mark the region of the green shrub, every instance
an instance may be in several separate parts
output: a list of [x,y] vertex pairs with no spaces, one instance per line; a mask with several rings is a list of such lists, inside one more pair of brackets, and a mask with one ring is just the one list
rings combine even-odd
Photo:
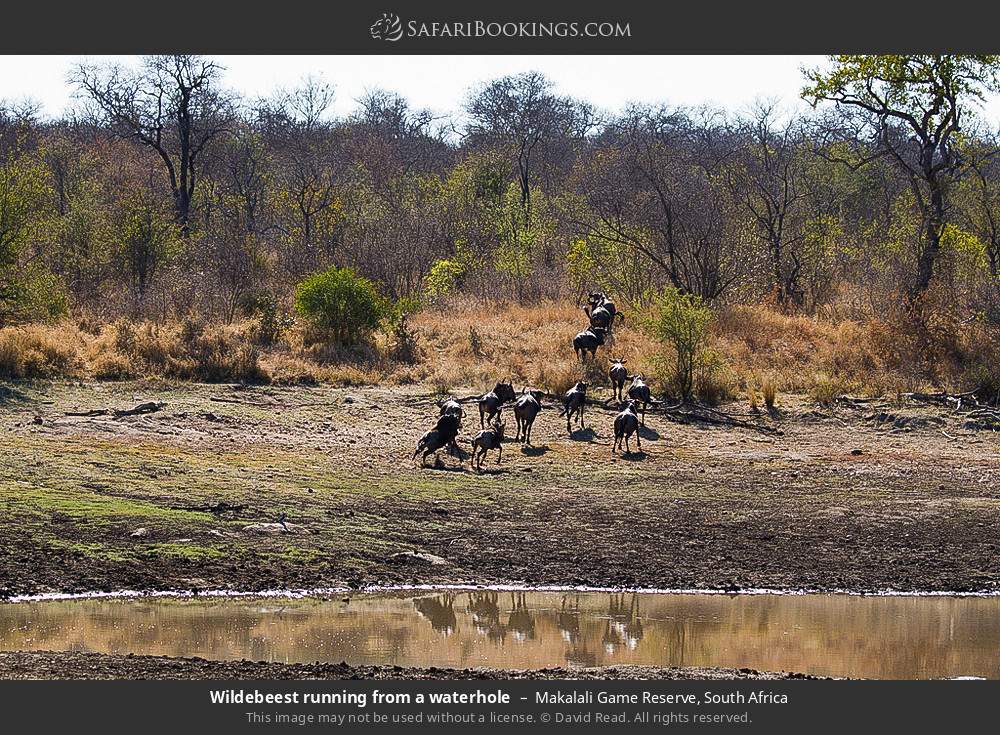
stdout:
[[688,398],[692,396],[697,370],[712,362],[703,360],[702,352],[712,318],[712,312],[697,295],[683,294],[675,288],[669,287],[654,298],[645,320],[645,326],[651,336],[672,350],[675,359],[667,377],[679,397]]
[[462,279],[466,275],[468,268],[468,261],[460,257],[454,258],[443,258],[436,261],[424,279],[424,290],[427,298],[433,301],[440,300],[456,290]]
[[327,270],[310,275],[297,285],[295,296],[295,310],[314,326],[328,335],[333,342],[342,345],[353,345],[369,338],[382,322],[392,315],[392,305],[381,296],[372,282],[354,273],[351,269],[333,267]]

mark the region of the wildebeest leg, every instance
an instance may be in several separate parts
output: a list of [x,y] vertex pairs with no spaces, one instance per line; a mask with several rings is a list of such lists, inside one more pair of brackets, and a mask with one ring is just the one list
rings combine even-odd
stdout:
[[531,437],[530,439],[534,419],[532,419],[527,428],[525,439],[526,444],[531,447]]
[[480,419],[481,425],[481,429],[485,428],[484,415],[484,409],[482,405],[480,405],[479,408]]
[[579,416],[581,427],[581,429],[585,429],[584,418],[584,404],[581,404],[579,411]]
[[496,464],[500,464],[502,457],[502,444],[498,444],[498,458]]
[[642,451],[641,448],[641,436],[639,432],[637,430],[636,434],[637,440],[637,447],[640,452]]
[[646,405],[644,402],[642,405],[642,424],[643,428],[645,425],[645,421]]

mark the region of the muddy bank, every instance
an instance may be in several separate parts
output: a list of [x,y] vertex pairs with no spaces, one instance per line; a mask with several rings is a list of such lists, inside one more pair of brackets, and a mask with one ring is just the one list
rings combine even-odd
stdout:
[[[280,589],[425,583],[508,583],[686,589],[777,589],[990,592],[1000,588],[1000,439],[939,408],[911,405],[818,409],[799,397],[781,395],[770,434],[734,427],[676,424],[650,411],[643,434],[643,454],[611,456],[611,411],[587,410],[587,429],[568,434],[556,410],[543,410],[533,431],[534,448],[507,442],[500,466],[492,455],[482,475],[471,472],[468,461],[445,456],[437,466],[422,468],[410,458],[417,439],[436,418],[435,398],[425,386],[383,388],[167,386],[120,384],[36,384],[11,387],[0,412],[5,454],[0,469],[0,597],[57,591]],[[142,416],[94,412],[160,401],[164,408]],[[479,424],[467,417],[461,447]]]
[[70,652],[0,652],[0,679],[130,679],[240,680],[377,679],[438,680],[491,679],[651,680],[747,679],[751,680],[816,679],[802,674],[761,672],[750,669],[696,668],[674,668],[631,666],[588,668],[554,668],[526,670],[419,668],[384,666],[351,666],[347,664],[289,664],[247,661],[212,661],[199,658],[179,658]]

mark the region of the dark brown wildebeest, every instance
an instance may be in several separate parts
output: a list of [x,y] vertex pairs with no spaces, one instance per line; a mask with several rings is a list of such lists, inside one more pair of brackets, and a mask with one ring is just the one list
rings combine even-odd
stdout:
[[612,384],[613,390],[613,399],[620,401],[624,399],[624,385],[628,378],[628,374],[625,360],[620,358],[618,359],[609,358],[609,362],[611,362],[611,366],[609,370],[609,378]]
[[572,434],[571,423],[571,418],[575,415],[579,420],[581,428],[586,428],[584,424],[584,408],[586,400],[586,394],[587,384],[581,381],[576,383],[565,395],[563,401],[564,409],[559,416],[566,415],[567,423],[567,432]]
[[592,357],[596,357],[596,350],[605,343],[606,331],[603,327],[591,327],[584,331],[577,334],[573,340],[573,344],[576,355],[581,359],[581,362],[585,361],[587,352],[590,352]]
[[499,415],[501,407],[505,404],[515,400],[516,396],[511,380],[509,378],[507,382],[498,382],[491,391],[483,395],[479,400],[478,406],[480,415],[481,424],[481,428],[485,428],[487,423],[492,421]]
[[516,440],[523,440],[527,445],[531,445],[531,432],[536,416],[543,409],[542,402],[543,392],[539,390],[530,390],[524,388],[521,395],[514,404],[514,414],[517,425],[517,433]]
[[613,444],[612,453],[614,454],[621,446],[624,439],[626,453],[631,453],[629,443],[629,439],[633,433],[636,435],[637,447],[641,452],[641,440],[638,433],[639,429],[639,418],[636,412],[637,401],[633,400],[629,400],[626,404],[624,410],[615,417],[613,426],[615,439]]
[[498,455],[497,464],[499,464],[502,458],[502,444],[505,428],[505,422],[495,421],[490,428],[480,431],[474,438],[472,442],[473,454],[472,464],[480,472],[483,459],[488,451],[492,449],[498,449]]

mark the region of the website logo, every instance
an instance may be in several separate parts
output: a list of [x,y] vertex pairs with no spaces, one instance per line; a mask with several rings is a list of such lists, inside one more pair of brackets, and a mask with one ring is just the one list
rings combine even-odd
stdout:
[[401,21],[398,15],[391,13],[383,13],[382,17],[370,27],[370,32],[373,39],[393,42],[399,40],[403,34],[403,29]]

